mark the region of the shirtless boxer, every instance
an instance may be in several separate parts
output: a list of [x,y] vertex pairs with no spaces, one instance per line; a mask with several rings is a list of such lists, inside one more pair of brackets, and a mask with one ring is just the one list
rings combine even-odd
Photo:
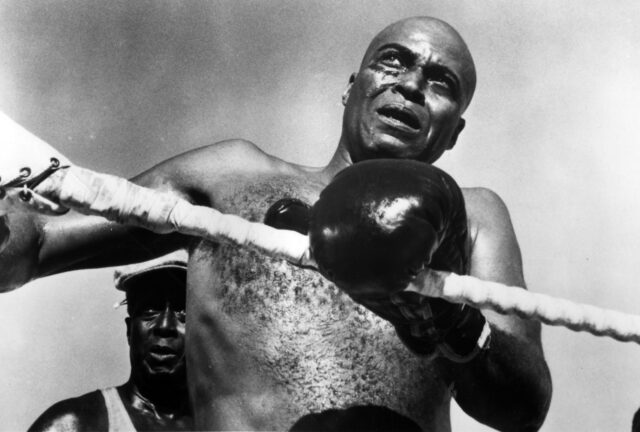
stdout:
[[[358,304],[319,275],[252,252],[201,240],[192,243],[189,263],[187,344],[189,383],[197,426],[204,429],[285,429],[306,414],[358,406],[383,406],[418,423],[425,430],[450,430],[449,405],[452,396],[471,417],[500,430],[538,430],[544,419],[550,402],[551,382],[540,344],[540,327],[537,323],[486,312],[491,329],[491,346],[469,361],[454,364],[449,358],[418,355],[399,340],[393,325]],[[470,101],[476,84],[472,58],[460,36],[445,23],[429,18],[412,18],[390,25],[375,38],[367,50],[358,73],[352,75],[342,99],[345,106],[342,135],[333,158],[323,170],[294,165],[261,152],[254,144],[238,140],[227,141],[186,153],[165,162],[138,176],[134,181],[146,186],[173,191],[190,201],[255,221],[263,221],[268,210],[283,197],[313,204],[334,175],[353,163],[380,157],[414,159],[432,163],[453,146],[464,125],[462,115]],[[90,250],[127,250],[125,244],[143,244],[147,249],[152,235],[96,219],[69,215],[42,223],[8,218],[9,230],[18,234],[9,239],[5,248],[8,260],[25,253],[21,262],[13,261],[12,273],[3,279],[8,286],[20,285],[32,278],[83,266],[113,264],[113,260],[99,258],[94,262],[83,262]],[[524,286],[520,253],[506,207],[492,191],[477,188],[464,190],[468,220],[469,275],[514,286]],[[124,242],[135,233],[135,242]]]
[[42,413],[30,428],[29,432],[50,431],[78,432],[83,431],[156,431],[161,430],[176,431],[193,429],[193,421],[187,391],[184,349],[186,282],[186,255],[183,251],[151,261],[116,270],[116,288],[126,293],[127,318],[126,322],[131,370],[129,381],[119,386],[98,390],[73,398],[58,402]]

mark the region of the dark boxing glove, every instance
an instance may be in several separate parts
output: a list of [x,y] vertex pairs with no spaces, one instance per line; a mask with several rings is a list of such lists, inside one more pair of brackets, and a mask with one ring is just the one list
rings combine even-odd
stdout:
[[468,272],[467,223],[463,196],[455,181],[443,171],[431,165],[409,160],[371,160],[357,163],[340,172],[322,192],[319,199],[312,208],[309,232],[312,253],[322,274],[356,300],[395,325],[400,337],[410,349],[421,354],[432,354],[437,349],[451,359],[457,361],[467,361],[479,351],[478,340],[485,341],[488,328],[482,314],[476,309],[438,299],[427,298],[416,293],[402,292],[417,273],[426,267],[463,274]]
[[308,233],[310,214],[311,207],[307,204],[300,200],[295,198],[283,198],[272,204],[267,211],[264,218],[264,223],[275,228],[293,230],[305,235]]

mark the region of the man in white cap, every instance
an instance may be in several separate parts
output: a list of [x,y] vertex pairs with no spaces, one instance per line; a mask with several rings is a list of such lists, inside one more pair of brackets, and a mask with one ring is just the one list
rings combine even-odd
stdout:
[[179,252],[141,264],[124,267],[115,271],[115,284],[117,289],[125,292],[128,316],[125,320],[126,324],[131,368],[130,380],[119,386],[97,390],[78,397],[60,401],[49,408],[31,426],[30,431],[80,431],[193,430],[192,412],[187,393],[184,340],[185,326],[186,252]]

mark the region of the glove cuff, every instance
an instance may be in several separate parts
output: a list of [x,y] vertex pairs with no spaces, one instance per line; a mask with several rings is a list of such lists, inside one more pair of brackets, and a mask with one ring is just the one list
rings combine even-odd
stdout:
[[375,313],[393,324],[400,339],[414,353],[423,356],[432,356],[441,355],[457,363],[465,363],[470,361],[489,346],[491,330],[483,314],[478,309],[462,304],[451,303],[440,299],[426,297],[416,293],[398,293],[385,300],[361,299],[356,300]]
[[[465,363],[470,361],[474,358],[483,350],[488,349],[491,335],[491,329],[483,314],[478,309],[462,304],[454,304],[443,302],[439,303],[440,312],[435,317],[429,301],[439,301],[435,299],[420,299],[420,306],[414,305],[409,312],[407,303],[401,304],[395,302],[405,319],[401,324],[396,321],[396,332],[405,345],[414,353],[426,356],[439,354],[456,363]],[[443,303],[448,307],[448,311],[442,311]]]

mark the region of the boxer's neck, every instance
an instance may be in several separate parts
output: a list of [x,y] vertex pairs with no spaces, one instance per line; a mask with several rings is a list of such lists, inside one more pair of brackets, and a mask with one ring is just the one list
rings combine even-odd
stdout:
[[323,174],[326,175],[329,180],[333,178],[336,174],[344,169],[349,166],[353,164],[351,157],[345,145],[342,144],[342,138],[341,140],[341,144],[339,144],[334,154],[328,164],[323,170]]
[[138,411],[147,412],[158,418],[163,418],[167,416],[183,415],[190,412],[186,385],[181,385],[176,383],[160,382],[149,380],[142,382],[137,382],[141,380],[130,379],[127,383],[120,387],[120,392],[126,404]]

